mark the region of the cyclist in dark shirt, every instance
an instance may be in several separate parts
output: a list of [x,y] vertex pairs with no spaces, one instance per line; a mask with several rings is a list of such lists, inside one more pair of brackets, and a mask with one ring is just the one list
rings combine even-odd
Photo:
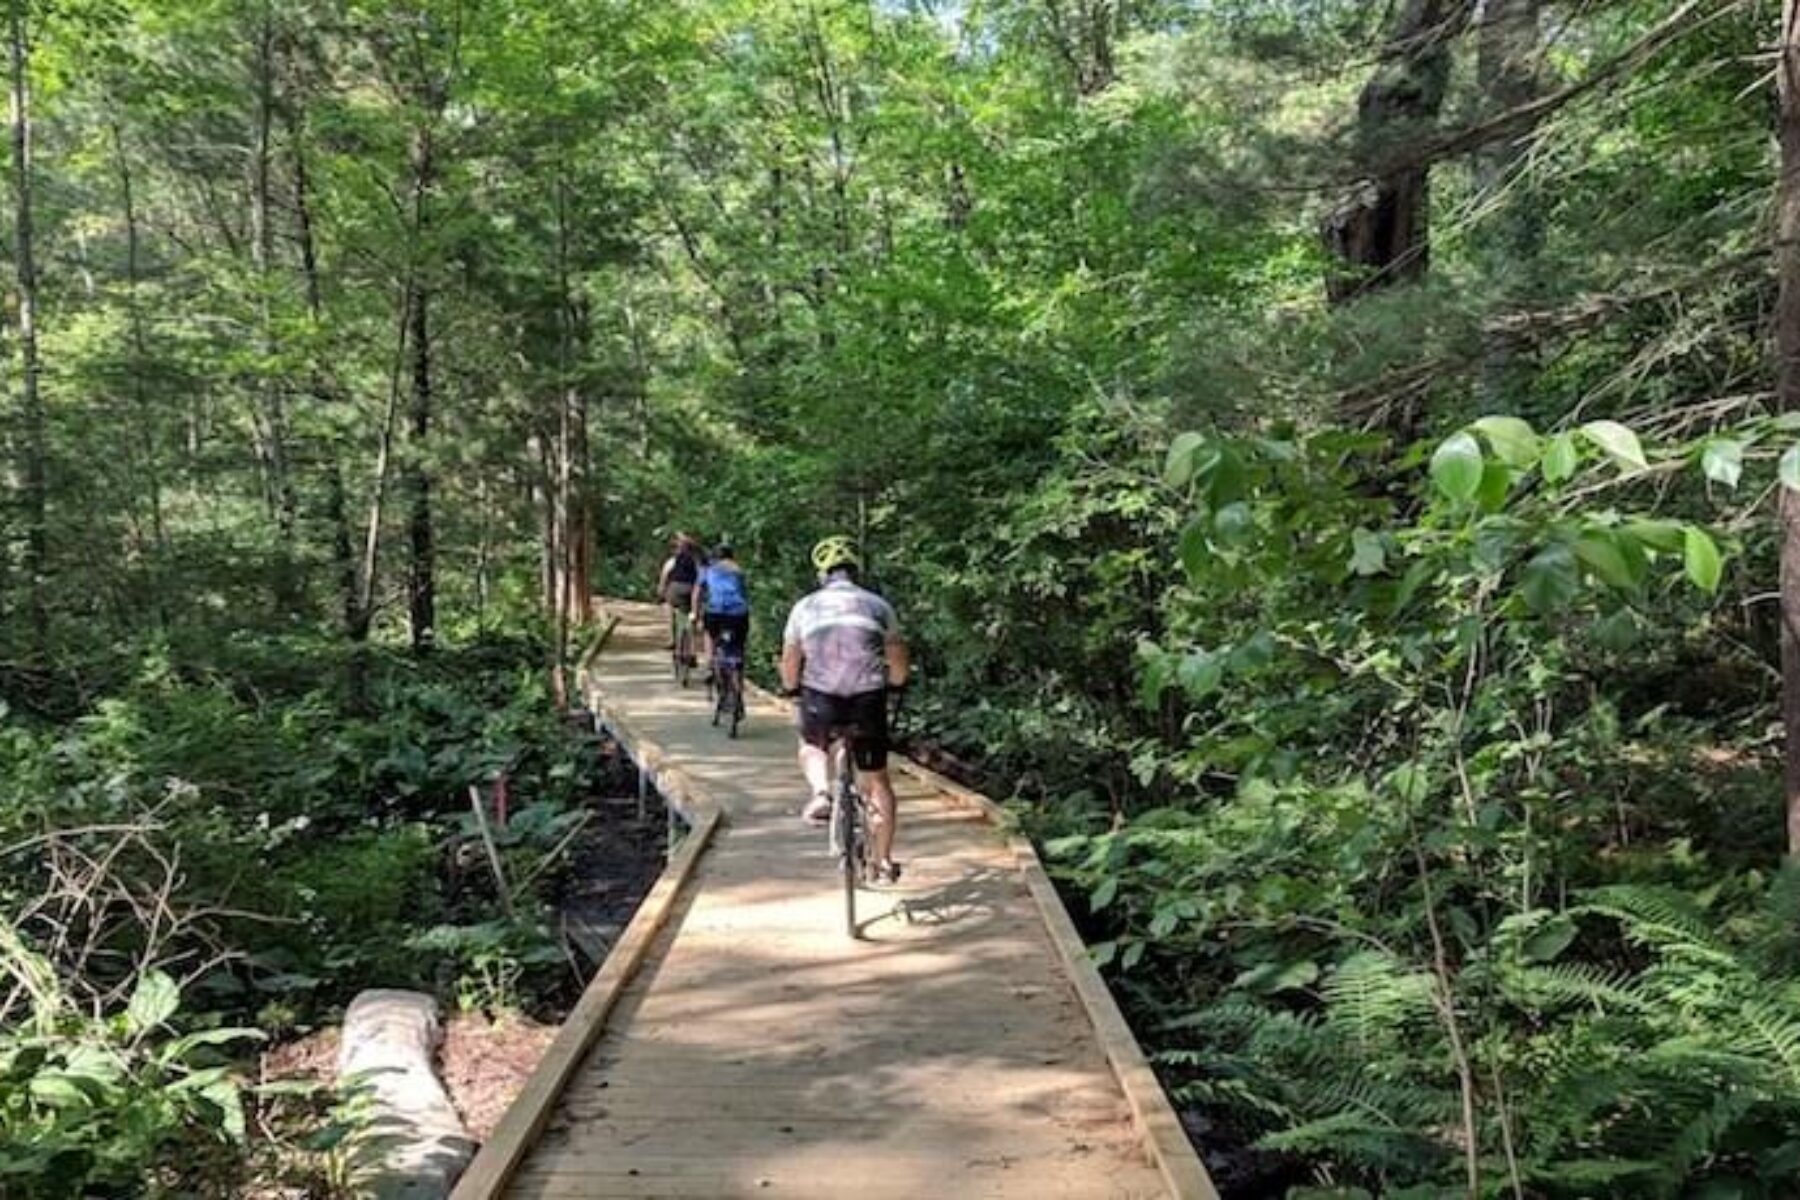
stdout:
[[678,628],[677,614],[689,610],[704,561],[697,543],[690,535],[679,533],[671,541],[671,553],[662,566],[657,588],[658,598],[669,608],[670,640],[667,648],[673,649]]

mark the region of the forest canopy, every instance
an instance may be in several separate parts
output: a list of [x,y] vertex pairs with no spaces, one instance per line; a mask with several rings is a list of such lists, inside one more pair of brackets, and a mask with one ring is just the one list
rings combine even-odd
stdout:
[[[36,1196],[226,1194],[268,1166],[268,1113],[292,1101],[251,1087],[243,1047],[328,1017],[362,984],[408,981],[486,1008],[528,1007],[546,986],[543,929],[441,877],[474,785],[507,764],[545,809],[533,856],[550,852],[594,762],[559,722],[601,596],[648,598],[671,533],[730,542],[756,582],[758,673],[820,536],[852,534],[916,645],[911,745],[1009,801],[1040,845],[1222,1191],[1231,1196],[1785,1197],[1800,1181],[1800,550],[1800,27],[1790,0],[10,0],[0,384],[0,1193]],[[179,921],[116,919],[152,897]],[[79,1047],[118,1046],[104,1074]]]

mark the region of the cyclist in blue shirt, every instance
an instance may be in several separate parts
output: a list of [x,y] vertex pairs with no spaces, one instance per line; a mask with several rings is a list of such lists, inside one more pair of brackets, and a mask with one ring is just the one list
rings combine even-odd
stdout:
[[722,544],[716,548],[708,565],[701,571],[693,595],[693,616],[702,624],[706,639],[705,655],[709,663],[712,659],[715,645],[723,641],[726,652],[741,662],[746,654],[751,608],[747,578],[731,546]]

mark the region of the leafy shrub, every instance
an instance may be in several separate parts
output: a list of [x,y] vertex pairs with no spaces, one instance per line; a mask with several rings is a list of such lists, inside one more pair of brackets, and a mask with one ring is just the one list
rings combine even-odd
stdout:
[[206,1164],[220,1161],[220,1144],[243,1142],[246,1136],[243,1087],[225,1050],[234,1044],[261,1036],[251,1029],[204,1027],[182,1034],[172,1028],[181,999],[176,983],[157,969],[142,974],[124,1010],[102,1019],[83,1016],[57,991],[49,965],[13,938],[5,942],[5,968],[34,996],[30,1020],[0,1028],[0,1191],[28,1200],[134,1193],[153,1174],[187,1177]]

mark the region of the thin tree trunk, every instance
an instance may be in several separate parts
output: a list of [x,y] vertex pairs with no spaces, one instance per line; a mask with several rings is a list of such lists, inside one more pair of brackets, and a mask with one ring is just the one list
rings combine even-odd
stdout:
[[391,370],[388,402],[383,421],[365,530],[361,565],[357,572],[357,587],[350,629],[351,640],[358,643],[366,641],[373,619],[383,514],[403,392],[404,367],[410,347],[413,295],[410,282],[403,293],[395,359]]
[[567,708],[568,692],[565,667],[569,637],[572,557],[570,546],[573,463],[572,409],[573,369],[569,260],[570,246],[566,177],[560,163],[553,190],[556,225],[557,305],[557,426],[554,444],[554,471],[548,485],[547,553],[550,565],[546,603],[552,632],[548,667],[552,699],[558,708]]
[[10,0],[11,117],[15,194],[16,270],[19,293],[19,334],[22,363],[21,385],[25,448],[24,480],[26,528],[26,564],[31,622],[39,653],[48,650],[48,480],[46,416],[40,389],[41,368],[36,326],[37,276],[34,247],[33,191],[33,142],[30,111],[30,51],[27,26],[27,0]]
[[271,289],[274,240],[272,213],[272,128],[274,116],[274,28],[270,0],[263,0],[257,34],[255,134],[252,158],[251,254],[257,280],[259,332],[262,361],[258,368],[260,401],[270,493],[277,532],[275,587],[277,609],[286,614],[299,607],[294,548],[298,519],[298,505],[289,462],[287,421],[281,383],[274,373],[275,345]]
[[115,118],[110,126],[127,238],[126,279],[126,301],[131,340],[130,383],[133,408],[137,418],[140,451],[143,455],[154,544],[159,556],[166,548],[167,541],[162,496],[162,487],[155,435],[155,416],[149,403],[144,381],[148,354],[148,339],[140,301],[141,263],[141,232],[136,209],[134,180],[129,159],[125,150],[122,127]]
[[[431,289],[421,269],[415,277],[411,306],[413,370],[412,374],[411,453],[409,460],[409,486],[411,491],[409,605],[412,648],[416,654],[428,654],[435,644],[435,545],[432,506],[433,482],[429,457],[429,442],[433,417],[432,358],[429,317]],[[415,131],[412,145],[414,254],[423,254],[425,237],[429,227],[428,196],[433,174],[433,148],[430,128],[422,126]]]
[[[292,163],[294,205],[306,301],[314,338],[321,335],[325,320],[322,282],[313,223],[311,189],[304,138],[304,122],[292,106],[285,108]],[[359,584],[344,472],[338,445],[325,448],[326,498],[327,517],[331,527],[333,561],[338,581],[343,628],[353,641],[359,620]],[[316,355],[310,369],[312,396],[319,405],[331,404],[337,396],[325,366]]]
[[[576,387],[570,396],[574,407],[571,450],[574,476],[573,507],[570,532],[572,597],[572,620],[579,626],[585,627],[593,622],[593,571],[598,495],[590,445],[590,402],[585,388]],[[586,304],[577,304],[577,345],[586,351],[588,319]]]
[[[1780,159],[1776,249],[1779,292],[1776,319],[1778,405],[1783,412],[1800,412],[1800,0],[1784,0],[1777,69]],[[1800,858],[1800,495],[1783,487],[1780,500],[1781,550],[1779,589],[1782,620],[1781,651],[1783,687],[1782,709],[1785,738],[1785,808],[1789,857]]]

